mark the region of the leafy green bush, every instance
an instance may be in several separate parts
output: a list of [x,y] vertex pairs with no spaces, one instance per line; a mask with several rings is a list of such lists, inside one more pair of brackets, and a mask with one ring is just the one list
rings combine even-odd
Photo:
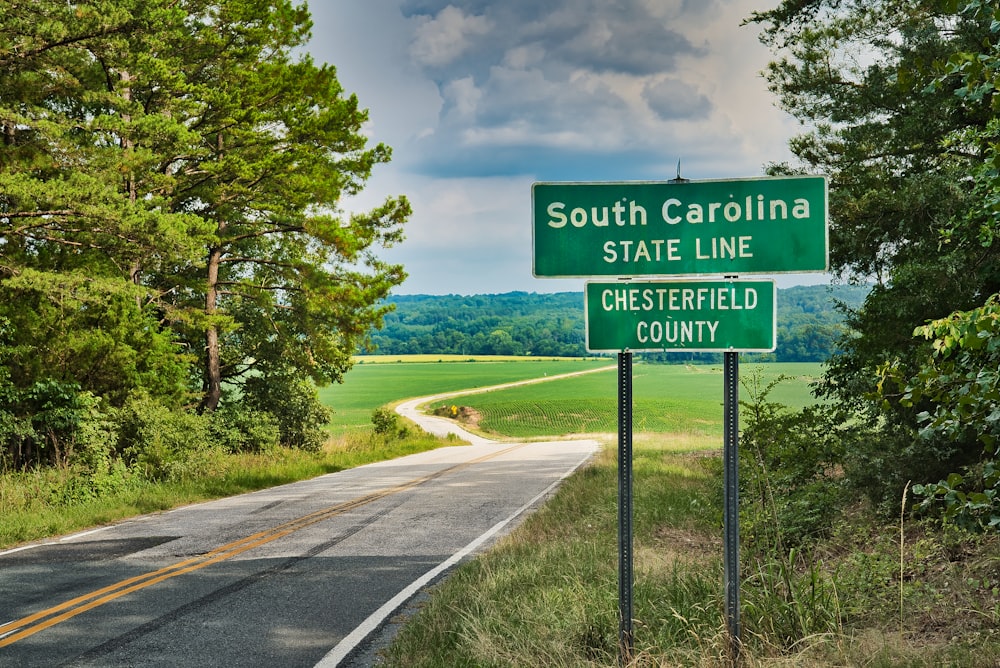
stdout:
[[377,435],[389,438],[405,438],[410,433],[406,426],[401,424],[398,414],[390,408],[383,406],[375,409],[372,414],[371,419],[373,426],[373,431]]
[[256,453],[267,452],[279,445],[280,433],[278,422],[272,414],[237,404],[227,404],[212,414],[209,425],[209,436],[216,444],[229,453]]
[[827,534],[846,499],[842,464],[844,460],[846,435],[852,428],[840,411],[827,405],[816,405],[794,412],[767,399],[768,394],[783,378],[778,378],[765,385],[760,384],[759,378],[752,376],[745,384],[751,397],[751,402],[743,402],[745,426],[740,443],[740,491],[743,510],[742,519],[748,541],[761,543],[763,550],[776,549],[779,554],[787,554],[788,550],[812,539]]
[[52,483],[50,488],[48,501],[54,505],[68,506],[110,497],[124,492],[138,485],[142,477],[131,469],[120,459],[108,460],[105,465],[95,470],[79,466],[75,466],[64,470],[50,470]]
[[184,411],[173,411],[147,397],[132,398],[122,408],[117,410],[118,424],[118,450],[125,462],[146,478],[152,480],[169,480],[184,479],[195,473],[204,473],[210,468],[221,449],[212,445],[207,417]]
[[116,406],[121,406],[133,392],[142,391],[171,406],[180,406],[187,390],[188,368],[193,359],[177,342],[172,332],[160,327],[160,313],[139,304],[149,304],[147,289],[119,276],[99,276],[91,269],[84,271],[53,271],[24,268],[15,275],[5,278],[0,296],[0,317],[10,323],[7,333],[11,344],[10,359],[4,361],[9,366],[14,384],[23,389],[53,377],[63,383],[73,383]]
[[273,375],[273,376],[249,378],[244,387],[244,400],[248,408],[268,413],[274,418],[278,426],[281,443],[286,446],[317,452],[326,440],[325,426],[332,420],[332,411],[320,402],[316,387],[310,380],[290,375]]
[[947,462],[954,466],[935,483],[927,473],[913,487],[914,495],[924,498],[919,509],[929,512],[938,511],[943,519],[971,531],[1000,530],[1000,295],[994,294],[979,308],[955,313],[916,329],[914,335],[931,341],[932,352],[914,376],[908,378],[890,364],[883,367],[880,388],[886,403],[893,399],[905,406],[929,406],[917,416],[921,426],[914,439],[916,447],[944,443],[954,454]]
[[941,517],[968,531],[975,532],[1000,530],[1000,472],[995,461],[988,461],[979,467],[965,468],[966,474],[952,473],[947,478],[936,483],[918,484],[913,486],[914,495],[923,499],[919,506],[920,511],[933,513],[937,506],[941,506]]
[[371,418],[375,434],[385,434],[394,433],[398,427],[398,416],[395,412],[385,406],[374,409]]
[[0,388],[0,395],[7,408],[0,413],[0,437],[6,465],[21,468],[43,465],[65,466],[73,461],[81,430],[92,420],[100,415],[98,410],[99,400],[90,393],[81,390],[78,384],[49,378],[37,381],[24,390],[8,386]]

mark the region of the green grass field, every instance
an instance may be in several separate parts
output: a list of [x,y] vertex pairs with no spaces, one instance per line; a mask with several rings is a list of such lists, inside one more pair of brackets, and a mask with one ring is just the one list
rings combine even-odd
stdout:
[[[348,372],[344,384],[322,389],[321,399],[336,410],[331,432],[340,434],[368,427],[373,408],[416,396],[475,388],[614,365],[614,359],[578,360],[480,360],[473,362],[421,361],[405,358],[375,364],[367,359]],[[452,401],[474,408],[481,414],[480,428],[498,435],[516,437],[548,436],[570,433],[605,433],[617,431],[617,375],[613,370],[480,394],[469,395]],[[638,363],[633,367],[634,428],[635,432],[686,433],[720,437],[722,428],[723,371],[721,365],[654,365]],[[743,383],[758,378],[763,385],[782,374],[791,378],[774,389],[771,399],[795,408],[814,403],[808,385],[822,374],[820,364],[743,364],[740,371]],[[741,399],[749,394],[741,388]]]
[[371,357],[363,358],[347,373],[343,384],[325,387],[320,390],[320,399],[336,412],[329,428],[336,435],[357,431],[371,426],[370,417],[375,408],[409,398],[437,393],[481,387],[601,367],[614,362],[607,359],[580,359],[564,360],[521,358],[470,358],[448,358],[444,356],[405,356],[385,358]]
[[[463,397],[460,402],[475,409],[482,417],[479,425],[483,430],[506,436],[525,437],[574,433],[604,433],[617,431],[617,373],[611,371]],[[633,367],[633,431],[640,432],[721,436],[724,378],[721,366],[648,365],[638,364]],[[821,372],[818,364],[778,364],[772,365],[742,365],[740,378],[744,382],[758,377],[763,385],[782,374],[790,378],[774,389],[772,400],[794,407],[800,407],[813,402],[808,385]],[[748,392],[741,387],[741,398],[747,398]]]

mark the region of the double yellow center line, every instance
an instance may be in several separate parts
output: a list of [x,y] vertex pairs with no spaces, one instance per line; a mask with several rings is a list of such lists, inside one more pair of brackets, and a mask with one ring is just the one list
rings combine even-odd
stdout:
[[515,446],[474,459],[410,481],[325,508],[219,547],[211,551],[164,568],[132,577],[22,618],[0,625],[0,649],[90,610],[126,595],[178,576],[196,571],[293,533],[304,528],[392,495],[405,491],[442,476],[521,448],[528,444],[520,444]]

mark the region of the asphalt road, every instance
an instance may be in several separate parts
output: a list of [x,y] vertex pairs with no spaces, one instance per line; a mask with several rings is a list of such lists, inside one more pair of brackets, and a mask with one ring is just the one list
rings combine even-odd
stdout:
[[450,447],[213,502],[186,507],[0,553],[0,666],[352,666],[371,665],[371,642],[383,635],[391,615],[462,559],[490,544],[546,498],[563,477],[587,460],[597,448],[596,442],[580,440],[525,443],[498,443],[475,437],[472,445]]

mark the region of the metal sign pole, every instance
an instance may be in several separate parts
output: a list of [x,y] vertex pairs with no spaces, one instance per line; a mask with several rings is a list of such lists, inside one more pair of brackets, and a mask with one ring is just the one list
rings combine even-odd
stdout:
[[633,567],[633,558],[632,547],[633,541],[632,518],[633,514],[632,495],[632,352],[618,352],[618,378],[619,428],[618,433],[619,455],[618,467],[619,473],[618,489],[619,567],[619,611],[620,615],[619,644],[620,654],[623,665],[630,661],[633,653],[632,605]]
[[725,610],[731,646],[731,654],[734,666],[738,662],[740,651],[740,594],[739,548],[738,444],[738,431],[739,427],[738,410],[739,353],[727,351],[724,355],[725,377],[724,404],[724,567]]

